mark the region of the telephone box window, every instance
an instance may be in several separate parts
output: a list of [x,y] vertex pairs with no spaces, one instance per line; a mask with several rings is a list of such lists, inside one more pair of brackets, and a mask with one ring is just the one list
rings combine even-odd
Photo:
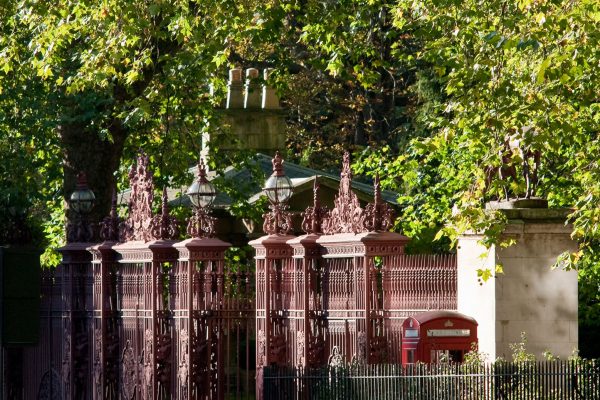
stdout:
[[436,310],[416,314],[407,318],[403,323],[401,347],[402,345],[403,364],[424,363],[445,363],[449,362],[458,363],[463,361],[465,355],[472,347],[473,343],[477,343],[477,322],[472,318],[456,311],[442,310]]
[[410,364],[414,364],[415,360],[415,350],[411,350],[413,349],[407,351],[407,363]]
[[418,337],[418,330],[416,329],[406,329],[404,332],[404,336],[407,338],[414,338]]

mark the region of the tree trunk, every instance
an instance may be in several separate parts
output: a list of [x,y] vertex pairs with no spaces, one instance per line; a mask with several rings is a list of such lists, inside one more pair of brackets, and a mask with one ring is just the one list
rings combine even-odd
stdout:
[[[75,189],[77,178],[77,174],[81,171],[86,174],[89,187],[95,194],[96,202],[89,216],[90,222],[96,223],[109,214],[113,190],[116,185],[116,179],[114,173],[118,169],[128,131],[119,120],[113,118],[109,128],[113,140],[103,139],[98,132],[90,130],[86,123],[80,122],[60,125],[58,129],[62,140],[64,151],[64,163],[63,194],[66,202]],[[73,213],[67,210],[67,220],[72,221],[74,217]]]

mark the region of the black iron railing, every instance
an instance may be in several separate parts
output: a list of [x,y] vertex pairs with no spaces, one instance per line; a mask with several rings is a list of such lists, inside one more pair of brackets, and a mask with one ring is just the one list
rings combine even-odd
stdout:
[[546,400],[571,399],[600,399],[600,360],[558,360],[552,361],[514,363],[502,362],[481,365],[449,364],[428,365],[422,364],[408,366],[394,365],[354,365],[313,369],[272,367],[266,367],[264,373],[264,399],[408,399],[461,400],[542,399]]

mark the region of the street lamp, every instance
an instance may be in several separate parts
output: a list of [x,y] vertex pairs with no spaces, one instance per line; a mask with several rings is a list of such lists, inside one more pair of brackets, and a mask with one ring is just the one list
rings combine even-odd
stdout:
[[263,227],[264,232],[268,234],[288,234],[292,229],[291,213],[287,212],[287,202],[290,198],[293,192],[293,187],[290,178],[286,176],[283,167],[283,160],[278,150],[272,160],[273,170],[272,175],[266,180],[263,190],[269,199],[271,211],[263,215],[264,220]]
[[70,207],[73,211],[79,215],[86,215],[90,212],[94,205],[95,201],[95,196],[92,190],[88,187],[87,180],[86,176],[84,172],[80,172],[77,176],[77,183],[75,191],[71,194],[69,202]]
[[189,197],[195,208],[207,208],[212,205],[216,197],[216,191],[214,185],[207,180],[206,167],[203,160],[201,158],[198,167],[198,177],[188,189],[186,193]]
[[289,177],[286,176],[283,167],[283,160],[279,152],[277,151],[272,161],[273,167],[273,173],[267,180],[263,189],[272,204],[282,204],[287,202],[293,193],[292,183]]
[[71,195],[69,199],[69,207],[75,214],[75,222],[70,221],[67,225],[67,238],[69,242],[88,242],[92,240],[93,236],[93,232],[91,224],[87,220],[87,216],[91,211],[95,202],[95,195],[88,185],[86,176],[84,172],[80,172],[77,176],[77,182],[75,190]]
[[187,230],[192,237],[209,237],[214,235],[215,231],[215,218],[209,215],[210,209],[215,200],[217,193],[214,186],[207,178],[206,167],[202,158],[198,165],[198,173],[197,178],[188,189],[186,193],[190,199],[195,210],[194,216],[190,218]]

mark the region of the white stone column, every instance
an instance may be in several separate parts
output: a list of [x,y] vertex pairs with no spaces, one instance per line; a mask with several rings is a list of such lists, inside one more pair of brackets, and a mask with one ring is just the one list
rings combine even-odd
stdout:
[[249,109],[260,109],[261,107],[262,101],[261,97],[262,93],[260,86],[256,82],[259,76],[259,71],[255,68],[247,68],[246,71],[246,82],[244,88],[244,108]]
[[[475,318],[479,324],[478,331],[480,351],[488,354],[491,361],[500,356],[510,360],[512,353],[508,344],[520,342],[521,332],[526,332],[528,340],[527,350],[540,359],[545,350],[566,359],[578,345],[578,288],[576,271],[567,271],[551,268],[563,251],[576,251],[577,243],[570,238],[572,227],[565,224],[565,218],[571,210],[534,208],[516,208],[501,210],[509,220],[504,235],[516,240],[516,244],[506,248],[493,247],[488,250],[478,242],[482,236],[474,234],[463,235],[459,240],[457,253],[458,273],[458,311]],[[478,280],[477,269],[490,269],[494,275],[486,283]],[[503,265],[504,273],[497,275],[494,271],[497,264]]]
[[265,68],[263,72],[263,78],[265,82],[262,87],[262,109],[281,109],[279,99],[275,90],[273,87],[269,86],[267,82],[272,71],[273,70],[269,68]]
[[239,109],[244,108],[244,102],[245,100],[243,91],[244,87],[242,79],[242,74],[243,72],[241,68],[234,68],[229,71],[229,76],[226,105],[226,109]]

